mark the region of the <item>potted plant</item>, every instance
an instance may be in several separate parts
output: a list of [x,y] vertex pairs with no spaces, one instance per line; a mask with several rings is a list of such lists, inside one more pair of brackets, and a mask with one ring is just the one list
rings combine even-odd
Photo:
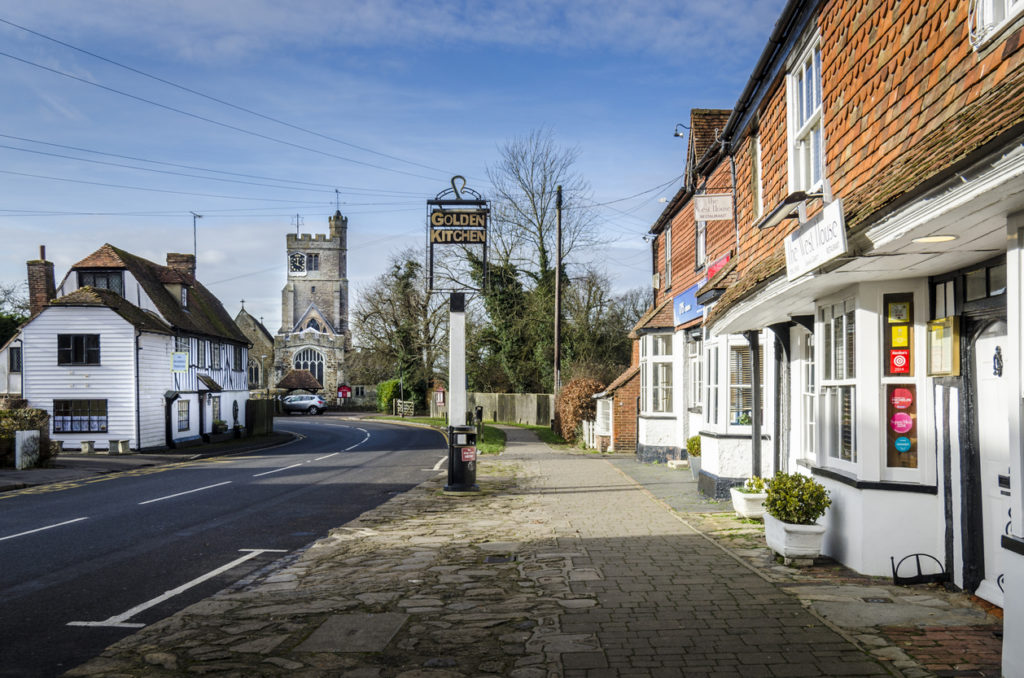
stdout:
[[219,419],[215,419],[212,424],[212,432],[217,434],[227,432],[227,423],[223,420]]
[[698,480],[701,467],[701,438],[698,434],[687,439],[687,452],[689,461],[689,465],[693,479]]
[[748,479],[743,486],[730,488],[730,492],[734,510],[741,518],[756,519],[762,518],[765,510],[764,503],[767,496],[767,481],[759,476],[755,476]]
[[812,559],[820,555],[825,527],[816,522],[831,504],[828,491],[819,483],[807,476],[798,473],[790,474],[778,472],[769,483],[764,503],[765,509],[764,519],[766,540],[769,547],[788,561],[792,559]]

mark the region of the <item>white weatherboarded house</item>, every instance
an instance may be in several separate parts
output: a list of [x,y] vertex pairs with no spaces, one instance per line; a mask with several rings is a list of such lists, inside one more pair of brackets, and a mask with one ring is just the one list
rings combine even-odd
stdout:
[[[116,441],[127,441],[131,449],[170,447],[182,442],[199,440],[217,428],[244,425],[247,396],[248,341],[218,300],[195,279],[195,256],[169,253],[164,267],[107,244],[72,267],[58,287],[54,284],[52,263],[42,260],[29,262],[31,317],[0,351],[0,363],[9,371],[16,365],[21,375],[7,374],[0,388],[27,401],[29,406],[50,412],[53,439],[63,441],[67,449],[81,449],[85,441],[94,441],[96,449],[110,449]],[[20,394],[11,390],[10,385],[20,386]]]

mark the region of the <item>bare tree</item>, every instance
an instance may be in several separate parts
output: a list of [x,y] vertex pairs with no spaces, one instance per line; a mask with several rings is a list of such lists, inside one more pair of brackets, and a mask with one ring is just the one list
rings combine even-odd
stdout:
[[29,313],[29,302],[27,292],[27,282],[18,282],[9,284],[0,283],[0,313],[16,316],[27,316]]
[[365,370],[365,377],[376,380],[384,375],[405,380],[407,391],[415,390],[424,397],[446,343],[447,329],[444,300],[436,295],[432,298],[426,294],[422,252],[409,249],[392,258],[389,269],[363,290],[353,308],[352,327],[358,356],[354,365],[360,370]]
[[537,282],[555,268],[556,190],[560,184],[563,188],[562,253],[566,260],[573,252],[598,243],[593,226],[594,213],[590,207],[590,186],[573,168],[580,154],[579,148],[558,146],[550,130],[540,129],[510,140],[502,146],[497,164],[488,168],[487,174],[493,190],[491,227],[489,233],[491,256],[497,263],[508,263]]

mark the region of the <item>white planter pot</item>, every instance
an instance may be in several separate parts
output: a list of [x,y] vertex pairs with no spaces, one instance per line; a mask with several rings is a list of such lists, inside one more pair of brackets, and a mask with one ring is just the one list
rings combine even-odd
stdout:
[[699,478],[701,467],[701,456],[688,456],[689,464],[693,480],[699,480]]
[[825,530],[825,526],[820,524],[802,525],[786,523],[775,518],[766,512],[763,516],[764,521],[766,542],[771,550],[787,559],[792,558],[802,559],[809,558],[814,558],[820,555]]
[[741,517],[751,519],[756,519],[761,518],[764,514],[764,501],[767,497],[767,493],[746,493],[741,491],[736,488],[730,488],[730,492],[734,511]]

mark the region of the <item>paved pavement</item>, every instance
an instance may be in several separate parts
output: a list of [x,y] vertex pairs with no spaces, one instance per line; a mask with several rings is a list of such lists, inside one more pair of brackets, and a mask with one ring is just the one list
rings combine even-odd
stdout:
[[478,494],[445,495],[442,475],[332,531],[328,537],[224,591],[120,641],[68,676],[321,676],[434,678],[491,675],[525,678],[631,676],[997,676],[1000,620],[964,596],[928,586],[900,588],[826,564],[798,571],[770,559],[758,523],[738,520],[722,505],[700,501],[688,471],[640,465],[627,456],[610,457],[553,450],[535,441],[531,432],[509,428],[509,447],[501,457],[485,457],[480,465]]

